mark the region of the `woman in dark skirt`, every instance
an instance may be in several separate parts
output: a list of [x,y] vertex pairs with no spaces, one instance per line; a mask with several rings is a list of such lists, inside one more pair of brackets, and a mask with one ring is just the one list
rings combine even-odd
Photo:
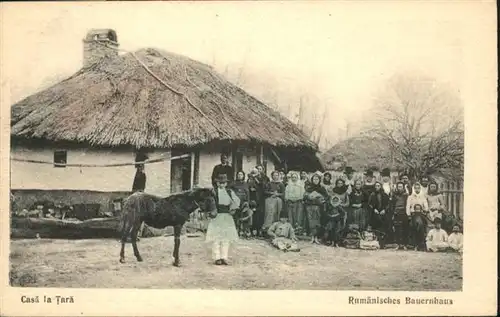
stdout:
[[371,223],[373,228],[378,231],[384,233],[384,239],[381,240],[381,247],[387,243],[393,237],[392,230],[392,211],[389,207],[389,196],[383,191],[381,182],[376,182],[374,192],[370,196],[368,200],[368,205],[370,209],[371,213]]
[[346,229],[347,214],[350,203],[349,199],[348,188],[342,178],[338,178],[335,183],[335,187],[332,190],[332,194],[331,199],[335,201],[339,201],[340,202],[339,207],[341,207],[343,211],[341,225],[341,230],[343,231],[345,227]]
[[363,190],[361,180],[357,180],[354,182],[354,186],[353,190],[349,196],[350,207],[348,212],[347,226],[351,224],[357,224],[360,231],[364,231],[369,223],[369,214],[366,209],[369,195]]
[[279,171],[273,171],[271,175],[273,179],[265,185],[264,195],[266,196],[265,203],[265,208],[264,221],[262,229],[265,233],[269,229],[271,225],[279,220],[279,217],[283,209],[283,200],[285,191],[285,187],[279,179]]
[[259,181],[258,174],[259,174],[257,168],[253,168],[249,175],[247,181],[249,192],[249,201],[253,201],[256,203],[256,207],[252,217],[252,234],[255,236],[262,236],[261,231],[263,215],[262,204],[263,189]]
[[321,186],[321,176],[318,174],[313,174],[310,181],[310,185],[305,189],[304,200],[305,211],[309,229],[311,236],[311,243],[321,244],[318,238],[319,232],[321,228],[321,222],[322,216],[324,211],[325,203],[328,199],[328,194],[323,186]]
[[240,208],[243,203],[248,202],[249,202],[249,186],[248,182],[245,182],[245,174],[242,170],[237,172],[235,183],[234,181],[232,188],[235,193],[239,198],[241,203],[240,204]]
[[264,237],[266,236],[266,231],[262,231],[262,227],[264,223],[265,219],[265,204],[266,196],[264,192],[267,185],[270,181],[269,177],[266,175],[266,171],[262,165],[257,165],[256,168],[258,172],[256,178],[258,186],[259,197],[259,201],[257,202],[258,206],[258,217],[257,223],[259,226],[259,232],[260,230],[259,236]]
[[249,188],[248,184],[245,180],[245,173],[242,171],[238,171],[236,175],[236,179],[232,185],[232,189],[236,195],[237,195],[240,200],[240,204],[239,209],[234,216],[236,226],[239,228],[239,224],[240,212],[242,209],[243,204],[247,203],[248,205],[249,201]]

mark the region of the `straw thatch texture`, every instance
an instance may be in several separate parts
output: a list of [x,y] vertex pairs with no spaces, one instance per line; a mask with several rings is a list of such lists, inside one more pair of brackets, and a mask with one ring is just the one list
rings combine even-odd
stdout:
[[363,137],[354,137],[341,141],[324,153],[322,155],[322,159],[325,161],[326,169],[335,169],[334,164],[335,160],[342,160],[347,165],[361,171],[368,169],[380,170],[387,167],[390,168],[399,168],[392,160],[389,148],[382,142],[378,138]]
[[134,54],[162,80],[175,90],[185,95],[203,114],[198,111],[182,96],[163,85],[143,68],[131,53],[103,59],[97,63],[82,69],[67,79],[45,90],[28,97],[12,106],[11,136],[24,139],[41,139],[51,141],[65,141],[87,143],[94,146],[110,146],[127,145],[150,148],[169,148],[177,146],[193,146],[220,140],[233,140],[250,141],[272,145],[300,147],[317,150],[317,145],[311,141],[290,121],[234,85],[224,79],[209,66],[182,56],[155,49],[141,49]]

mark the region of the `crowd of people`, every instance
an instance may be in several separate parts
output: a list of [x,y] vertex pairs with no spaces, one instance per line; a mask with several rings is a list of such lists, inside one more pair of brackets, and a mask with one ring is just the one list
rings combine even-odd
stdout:
[[[316,172],[310,175],[304,171],[296,172],[272,171],[269,179],[262,165],[256,166],[247,174],[243,171],[234,171],[228,163],[227,155],[221,154],[221,163],[213,168],[212,181],[218,195],[218,205],[223,199],[227,206],[232,205],[223,221],[218,219],[218,215],[210,222],[207,232],[208,241],[233,241],[239,237],[250,238],[269,238],[275,247],[287,251],[298,251],[297,235],[308,236],[312,244],[322,244],[334,247],[358,248],[372,250],[386,247],[389,243],[403,250],[416,246],[411,230],[418,215],[424,215],[432,228],[426,236],[426,250],[431,251],[451,251],[462,252],[463,245],[461,229],[456,222],[449,222],[450,216],[446,208],[444,196],[439,193],[438,184],[425,176],[418,181],[411,183],[407,174],[400,174],[396,184],[391,181],[390,170],[386,168],[381,171],[382,182],[376,181],[372,170],[365,171],[363,178],[354,178],[354,170],[350,167],[346,167],[343,175],[334,180],[331,173]],[[220,246],[225,249],[223,256],[215,252],[216,262],[224,264],[228,246]],[[449,233],[441,227],[442,223],[448,229]],[[227,220],[232,216],[232,224]]]

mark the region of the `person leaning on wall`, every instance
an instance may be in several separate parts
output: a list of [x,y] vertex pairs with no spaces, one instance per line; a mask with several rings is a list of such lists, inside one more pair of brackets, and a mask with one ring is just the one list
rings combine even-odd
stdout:
[[214,166],[211,178],[213,188],[217,188],[217,184],[216,179],[218,176],[223,174],[227,176],[228,180],[228,186],[232,186],[234,179],[234,171],[233,167],[229,164],[229,157],[227,153],[222,153],[220,157],[220,159],[221,163],[215,166]]

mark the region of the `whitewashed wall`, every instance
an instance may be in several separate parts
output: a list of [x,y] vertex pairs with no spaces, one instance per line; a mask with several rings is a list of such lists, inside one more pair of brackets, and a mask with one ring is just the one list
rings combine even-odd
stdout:
[[215,165],[220,164],[220,152],[210,151],[201,151],[199,161],[199,181],[198,185],[202,187],[212,187],[211,181],[211,177],[213,169]]
[[[131,191],[135,172],[135,166],[113,167],[103,167],[87,168],[71,167],[57,168],[52,165],[39,164],[11,161],[11,189],[38,189],[53,190],[57,189],[76,190],[91,190],[108,192],[113,191]],[[89,149],[69,149],[67,153],[67,164],[106,164],[134,162],[135,156],[133,152]],[[170,161],[165,161],[160,163],[148,164],[145,168],[147,177],[146,192],[157,195],[166,196],[170,191]],[[31,149],[15,145],[11,150],[11,156],[18,158],[53,162],[53,149]],[[169,156],[170,151],[159,151],[150,154],[151,159],[161,154]]]
[[248,152],[243,155],[242,166],[243,164],[243,171],[248,175],[249,172],[250,174],[251,169],[255,167],[257,164],[258,160],[258,156],[256,152]]
[[267,167],[266,169],[267,175],[270,179],[271,178],[271,174],[276,168],[273,162],[270,157],[267,157]]
[[[131,190],[136,170],[134,166],[114,167],[70,167],[58,168],[51,165],[11,161],[11,189],[72,190],[89,190],[106,192]],[[67,164],[108,164],[133,162],[135,158],[134,152],[104,150],[100,149],[69,149],[67,153]],[[170,196],[170,160],[162,162],[147,164],[145,168],[147,177],[146,192],[160,196]],[[214,166],[220,163],[220,150],[206,149],[200,152],[199,169],[199,186],[211,187],[211,176]],[[32,149],[20,146],[12,146],[10,156],[18,158],[53,162],[53,149]],[[257,165],[257,153],[248,152],[243,155],[243,170],[248,174],[252,168]],[[170,151],[165,150],[149,153],[149,157],[153,159],[161,155],[170,158]],[[267,161],[268,177],[275,168],[272,160],[268,156]]]
[[[220,157],[221,151],[211,149],[207,149],[200,152],[199,186],[206,187],[211,187],[211,179],[212,173],[214,166],[220,164]],[[243,170],[247,175],[251,170],[251,169],[257,165],[258,159],[258,155],[256,151],[247,151],[243,156],[242,164],[243,166]],[[270,173],[274,170],[275,167],[269,156],[267,159],[267,173],[270,177]]]

